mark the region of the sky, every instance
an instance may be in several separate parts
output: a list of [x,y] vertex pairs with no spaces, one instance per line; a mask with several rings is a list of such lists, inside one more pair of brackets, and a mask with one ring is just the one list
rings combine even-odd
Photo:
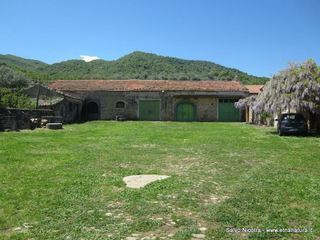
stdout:
[[271,76],[293,62],[302,62],[312,57],[319,65],[320,61],[320,0],[139,0],[0,0],[0,54],[11,54],[52,63],[73,59],[80,59],[80,56],[97,57],[108,60],[114,60],[134,51],[143,51],[161,55],[196,60],[208,60],[228,67],[232,67],[256,76]]

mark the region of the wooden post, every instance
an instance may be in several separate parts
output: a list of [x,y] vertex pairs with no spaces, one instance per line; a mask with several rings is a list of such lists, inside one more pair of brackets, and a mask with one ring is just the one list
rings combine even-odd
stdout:
[[38,88],[36,100],[36,109],[38,109],[39,102],[40,90],[40,84],[38,84]]

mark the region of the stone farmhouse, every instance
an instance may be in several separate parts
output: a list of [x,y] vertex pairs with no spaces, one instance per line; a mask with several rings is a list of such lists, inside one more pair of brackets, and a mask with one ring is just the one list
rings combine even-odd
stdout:
[[[250,94],[248,89],[240,83],[235,81],[188,81],[166,80],[58,80],[48,85],[47,91],[52,91],[60,95],[60,99],[53,102],[51,106],[45,105],[44,107],[53,109],[57,114],[64,117],[65,122],[71,122],[95,120],[113,120],[117,118],[132,120],[175,121],[215,121],[230,122],[245,121],[245,112],[237,110],[234,106],[234,102]],[[42,94],[36,86],[29,90],[28,95],[35,96],[37,92]]]

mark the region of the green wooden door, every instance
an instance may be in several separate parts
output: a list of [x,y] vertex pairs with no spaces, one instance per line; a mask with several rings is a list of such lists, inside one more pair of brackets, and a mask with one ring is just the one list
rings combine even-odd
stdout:
[[139,103],[139,119],[142,120],[152,121],[156,121],[160,120],[160,100],[140,100]]
[[240,112],[236,107],[235,109],[234,103],[238,100],[232,99],[219,99],[219,121],[226,122],[239,122],[240,120]]
[[177,105],[176,112],[176,120],[179,121],[195,121],[196,119],[196,110],[195,106],[191,103],[181,103]]

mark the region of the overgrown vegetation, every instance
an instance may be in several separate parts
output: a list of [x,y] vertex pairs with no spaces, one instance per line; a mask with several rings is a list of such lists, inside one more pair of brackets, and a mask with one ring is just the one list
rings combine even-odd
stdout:
[[33,108],[34,106],[30,98],[23,94],[22,89],[30,85],[32,82],[31,80],[22,74],[13,70],[5,64],[0,64],[0,108],[10,107],[15,108]]
[[239,108],[251,107],[257,113],[263,113],[280,114],[286,111],[309,112],[320,114],[320,68],[314,60],[309,60],[301,64],[292,64],[287,68],[275,75],[265,84],[262,92],[257,96],[252,96],[239,100],[235,105]]
[[273,76],[271,80],[264,86],[263,92],[258,95],[253,108],[258,112],[264,111],[272,113],[280,113],[283,111],[297,110],[295,111],[310,111],[314,113],[320,113],[320,68],[313,60],[309,60],[301,64],[291,64],[288,68],[281,71],[277,74]]
[[31,108],[35,108],[35,103],[27,96],[20,91],[22,90],[15,90],[7,88],[0,88],[0,108],[7,108],[5,107],[13,108],[26,108],[30,109]]
[[1,88],[5,88],[20,89],[28,86],[31,82],[31,80],[24,75],[16,71],[4,64],[0,64],[0,86]]
[[[104,122],[100,121],[78,125],[66,125],[64,130],[56,132],[40,129],[15,133],[0,133],[0,238],[4,240],[11,239],[101,239],[118,240],[133,236],[161,239],[187,240],[192,238],[192,234],[204,233],[207,239],[318,239],[320,235],[320,177],[319,172],[320,138],[310,137],[279,137],[268,128],[260,128],[243,124],[210,123],[146,122]],[[162,174],[172,176],[165,180],[148,185],[142,189],[128,189],[122,181],[122,177],[137,174]],[[226,228],[267,229],[308,229],[308,233],[247,233],[227,233]]]
[[18,71],[35,80],[49,81],[59,79],[159,79],[182,80],[238,80],[244,83],[254,84],[255,83],[265,83],[269,78],[251,76],[234,68],[228,68],[211,62],[203,61],[197,61],[185,60],[169,57],[165,57],[153,54],[141,52],[134,52],[114,61],[97,60],[90,62],[85,62],[81,60],[70,60],[50,65],[37,61],[20,58],[10,55],[0,55],[0,63],[4,63]]

